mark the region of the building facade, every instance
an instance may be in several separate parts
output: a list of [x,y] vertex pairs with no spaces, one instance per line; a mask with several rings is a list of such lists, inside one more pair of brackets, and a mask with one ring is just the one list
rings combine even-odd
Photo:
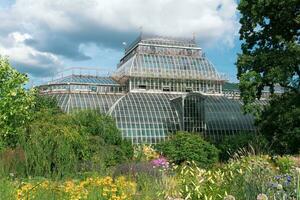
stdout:
[[57,79],[39,87],[42,94],[56,98],[63,111],[70,112],[82,109],[95,109],[112,116],[116,121],[118,127],[121,131],[123,137],[128,139],[135,143],[157,143],[163,140],[171,134],[179,130],[199,133],[206,137],[214,139],[219,139],[223,136],[245,131],[255,131],[253,116],[243,114],[241,109],[242,103],[239,99],[229,98],[224,95],[222,88],[226,80],[225,76],[219,73],[197,45],[194,39],[179,39],[142,35],[125,50],[124,56],[120,61],[115,72],[110,76],[87,75],[75,73]]

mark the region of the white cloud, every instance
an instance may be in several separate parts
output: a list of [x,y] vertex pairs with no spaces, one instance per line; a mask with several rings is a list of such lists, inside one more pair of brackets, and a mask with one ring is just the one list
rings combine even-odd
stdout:
[[[76,60],[85,60],[91,58],[82,52],[80,47],[84,44],[88,44],[93,43],[102,48],[122,48],[122,41],[130,42],[133,36],[137,36],[140,26],[147,33],[184,37],[191,37],[195,33],[200,44],[217,44],[221,43],[228,46],[232,46],[238,27],[236,12],[236,4],[235,0],[57,0],[53,1],[45,0],[16,0],[14,5],[0,13],[0,53],[4,51],[8,52],[13,59],[27,62],[38,65],[38,61],[34,60],[38,57],[46,58],[54,64],[62,64],[58,57],[62,56]],[[12,37],[15,43],[6,41],[11,39]]]
[[[62,67],[62,63],[56,55],[46,52],[41,52],[29,46],[24,43],[27,39],[32,39],[32,36],[26,33],[23,34],[19,32],[14,32],[9,34],[7,38],[1,38],[0,43],[0,55],[8,56],[13,64],[19,69],[23,72],[29,72],[33,75],[45,76],[49,76],[49,74],[58,70],[58,68]],[[1,44],[5,44],[5,46],[1,45]]]
[[46,25],[52,30],[72,32],[80,31],[87,24],[91,24],[95,31],[101,31],[101,28],[106,27],[116,31],[129,32],[136,30],[141,26],[145,32],[175,36],[190,36],[193,32],[197,33],[199,39],[209,39],[213,41],[225,37],[232,38],[237,29],[236,10],[236,4],[234,0],[145,0],[58,0],[54,1],[44,0],[18,0],[13,8],[15,14],[22,17],[24,21],[33,23]]

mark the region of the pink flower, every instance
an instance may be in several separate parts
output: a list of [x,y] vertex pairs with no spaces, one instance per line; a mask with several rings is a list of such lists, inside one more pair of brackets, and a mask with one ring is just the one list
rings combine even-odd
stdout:
[[159,167],[168,168],[169,164],[169,163],[166,158],[162,157],[157,158],[159,159],[155,159],[150,162],[152,163],[154,167]]

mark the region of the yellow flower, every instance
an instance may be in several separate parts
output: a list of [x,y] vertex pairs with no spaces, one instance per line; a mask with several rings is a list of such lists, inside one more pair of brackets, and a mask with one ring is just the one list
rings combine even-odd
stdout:
[[136,190],[136,183],[131,181],[126,180],[124,176],[119,177],[114,181],[109,175],[105,177],[100,177],[88,178],[84,180],[78,182],[73,180],[69,180],[64,182],[57,182],[46,180],[37,184],[23,183],[20,187],[16,192],[16,200],[25,200],[31,199],[35,197],[37,191],[41,190],[49,190],[54,192],[60,195],[67,194],[70,200],[82,200],[87,199],[89,194],[95,187],[99,188],[103,197],[108,200],[126,200],[131,199],[134,194]]

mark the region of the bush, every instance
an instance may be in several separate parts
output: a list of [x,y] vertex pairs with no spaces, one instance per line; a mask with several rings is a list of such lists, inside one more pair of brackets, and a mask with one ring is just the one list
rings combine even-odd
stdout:
[[103,114],[100,113],[94,110],[84,110],[82,111],[78,111],[73,113],[73,122],[79,126],[81,131],[88,134],[92,136],[97,136],[101,137],[106,144],[117,145],[121,144],[122,140],[121,133],[117,127],[114,119],[110,116]]
[[221,141],[217,141],[219,142],[215,144],[220,151],[220,158],[222,161],[226,161],[236,153],[241,150],[244,151],[259,154],[263,152],[268,151],[267,149],[268,145],[268,142],[264,136],[255,134],[256,133],[240,133],[235,135],[225,136]]
[[89,144],[90,152],[94,161],[98,161],[103,162],[105,167],[112,166],[130,160],[133,156],[133,148],[130,142],[126,140],[122,139],[120,130],[118,129],[114,120],[112,117],[98,113],[97,111],[90,110],[86,110],[73,113],[73,123],[76,123],[79,127],[81,133],[89,135]]
[[31,123],[26,136],[24,137],[21,145],[25,152],[27,166],[26,167],[27,175],[42,176],[61,176],[74,173],[77,171],[78,163],[88,157],[88,149],[87,151],[88,144],[86,135],[80,134],[76,126],[68,124],[70,118],[67,114],[52,115],[48,116],[46,114],[42,118],[38,119]]
[[17,148],[7,148],[0,152],[0,176],[7,177],[8,173],[10,176],[11,177],[17,177],[21,176],[25,174],[25,168],[26,164],[25,159],[25,154],[23,149],[19,147],[15,147]]
[[[58,103],[56,99],[52,97],[39,95],[40,94],[35,94],[35,104],[32,110],[34,113],[39,112],[47,112],[52,114],[53,115],[57,114],[62,113],[62,111],[58,105]],[[34,116],[36,116],[35,114]]]
[[157,145],[156,147],[158,151],[161,151],[163,155],[164,155],[176,164],[180,164],[186,161],[192,161],[196,162],[199,166],[204,167],[208,167],[217,162],[218,160],[218,156],[219,150],[215,146],[204,140],[198,135],[185,132],[179,132],[174,135],[168,140]]
[[279,169],[281,173],[285,174],[289,174],[292,170],[293,168],[296,164],[294,160],[293,161],[292,157],[288,156],[275,156],[273,159],[276,165]]
[[41,101],[35,108],[37,111],[34,118],[36,119],[30,124],[22,145],[26,153],[26,157],[28,165],[28,175],[40,175],[53,176],[71,174],[75,174],[76,172],[95,171],[105,173],[107,167],[117,165],[118,163],[125,162],[133,156],[133,149],[131,145],[128,141],[122,140],[121,134],[112,118],[94,111],[90,110],[81,111],[70,114],[65,114],[59,111],[55,105],[55,100],[43,97],[39,97]]

